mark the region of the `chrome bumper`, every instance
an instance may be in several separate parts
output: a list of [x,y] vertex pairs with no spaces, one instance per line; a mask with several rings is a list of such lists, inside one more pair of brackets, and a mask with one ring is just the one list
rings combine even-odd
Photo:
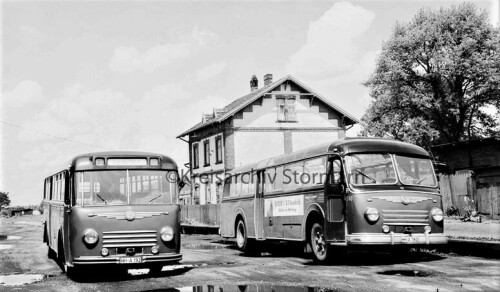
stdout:
[[[105,256],[107,257],[99,256],[80,256],[82,257],[77,257],[73,259],[73,265],[82,265],[105,264],[110,264],[125,265],[127,264],[120,264],[120,258],[127,256]],[[162,263],[177,262],[183,259],[181,254],[160,254],[158,255],[142,255],[142,263],[132,263],[127,265],[141,265],[152,263]]]
[[421,233],[407,234],[391,232],[387,234],[372,233],[368,233],[350,234],[346,235],[346,241],[347,245],[417,245],[426,245],[447,244],[448,239],[445,235],[441,233],[437,234],[425,233]]

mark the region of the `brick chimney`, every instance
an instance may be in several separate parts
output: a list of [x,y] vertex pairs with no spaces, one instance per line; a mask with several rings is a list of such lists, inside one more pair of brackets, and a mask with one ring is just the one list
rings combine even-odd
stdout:
[[271,74],[268,74],[264,75],[264,86],[266,86],[272,83],[273,81],[273,75]]
[[252,92],[258,89],[258,80],[256,76],[257,75],[253,75],[251,78],[250,82],[250,86],[251,92]]

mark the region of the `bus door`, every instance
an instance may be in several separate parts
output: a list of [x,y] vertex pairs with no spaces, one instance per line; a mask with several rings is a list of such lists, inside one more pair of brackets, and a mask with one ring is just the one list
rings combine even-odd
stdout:
[[254,216],[255,236],[257,240],[265,240],[264,231],[264,204],[263,189],[264,191],[263,185],[264,181],[262,178],[264,174],[263,170],[256,173],[256,185],[254,201]]
[[325,184],[325,202],[326,206],[325,223],[325,236],[328,241],[345,241],[345,194],[346,188],[342,167],[342,161],[339,156],[336,155],[329,158],[327,165],[328,180]]

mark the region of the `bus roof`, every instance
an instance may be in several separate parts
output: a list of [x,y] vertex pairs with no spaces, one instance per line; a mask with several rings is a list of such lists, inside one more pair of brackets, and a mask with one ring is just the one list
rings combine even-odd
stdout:
[[229,173],[242,173],[250,171],[283,164],[322,155],[337,153],[341,155],[356,153],[394,153],[407,154],[415,156],[429,157],[429,154],[421,147],[411,144],[391,139],[377,138],[357,137],[353,138],[347,137],[323,144],[315,146],[287,154],[262,160],[258,162],[245,165],[234,169]]
[[[157,153],[150,152],[128,151],[108,151],[104,152],[95,152],[83,154],[76,156],[68,163],[70,167],[76,170],[89,170],[98,168],[102,169],[119,168],[123,168],[126,166],[116,166],[110,167],[106,166],[102,167],[97,167],[92,163],[88,163],[88,161],[93,161],[97,158],[104,158],[106,161],[111,158],[141,158],[145,157],[150,158],[159,158],[160,160],[158,168],[161,169],[177,169],[177,165],[173,159],[165,155]],[[149,167],[151,166],[138,166],[138,165],[134,167],[140,168]],[[128,165],[126,167],[128,168],[132,165]]]

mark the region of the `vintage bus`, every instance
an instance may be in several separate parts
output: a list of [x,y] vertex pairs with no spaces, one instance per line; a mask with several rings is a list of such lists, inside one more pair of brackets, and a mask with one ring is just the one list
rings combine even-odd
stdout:
[[176,203],[179,183],[176,163],[169,157],[154,153],[132,152],[101,152],[81,155],[71,160],[66,167],[45,179],[43,200],[44,228],[43,241],[47,243],[49,257],[57,260],[68,274],[74,272],[76,268],[102,265],[114,265],[121,268],[132,268],[147,266],[154,271],[160,271],[164,264],[179,262],[182,258],[180,251],[180,206]]
[[364,246],[375,245],[415,247],[421,245],[445,244],[447,240],[443,233],[443,215],[441,197],[432,163],[427,152],[418,146],[393,140],[373,138],[344,138],[333,142],[237,168],[226,178],[221,206],[221,236],[235,238],[239,249],[245,250],[257,240],[279,240],[302,241],[310,245],[315,261],[324,262],[332,252],[332,246]]

